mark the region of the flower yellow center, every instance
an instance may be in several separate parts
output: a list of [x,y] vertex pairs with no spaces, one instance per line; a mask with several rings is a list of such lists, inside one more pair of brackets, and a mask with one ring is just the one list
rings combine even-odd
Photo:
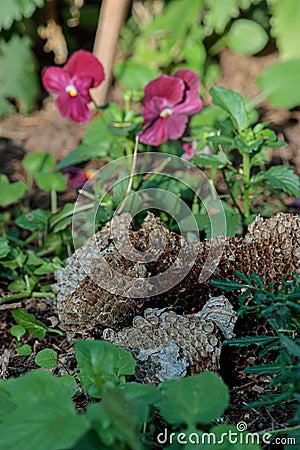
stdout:
[[87,178],[87,179],[91,179],[93,176],[94,175],[94,171],[90,170],[87,170],[85,174]]
[[171,115],[172,115],[173,111],[169,108],[166,108],[160,113],[160,117],[164,119],[165,119]]
[[73,85],[68,85],[65,89],[65,90],[70,96],[71,97],[75,97],[77,96],[78,92],[75,86]]

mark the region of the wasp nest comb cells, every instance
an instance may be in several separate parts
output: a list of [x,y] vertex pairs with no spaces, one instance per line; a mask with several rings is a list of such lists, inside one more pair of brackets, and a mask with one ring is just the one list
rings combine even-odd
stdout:
[[[66,267],[55,273],[57,283],[52,287],[57,294],[56,304],[61,325],[69,337],[101,337],[131,349],[139,363],[145,359],[150,363],[156,375],[148,377],[157,381],[170,375],[163,373],[163,360],[169,358],[174,361],[173,371],[184,374],[187,364],[192,372],[211,368],[217,370],[221,339],[232,336],[235,314],[228,300],[220,296],[220,291],[213,291],[209,283],[211,278],[233,278],[236,269],[248,275],[254,272],[260,275],[264,282],[278,284],[282,278],[292,279],[294,273],[299,274],[300,244],[300,217],[281,213],[269,219],[257,218],[244,238],[220,237],[196,243],[187,242],[184,238],[166,229],[158,218],[149,213],[140,229],[135,231],[129,226],[133,219],[129,213],[124,213],[113,220],[91,238],[68,259]],[[216,314],[216,306],[226,314],[220,319]],[[206,276],[203,280],[203,267],[206,267]],[[215,264],[214,259],[219,259],[219,264]],[[215,349],[208,353],[205,349]],[[210,312],[206,314],[205,307]]]

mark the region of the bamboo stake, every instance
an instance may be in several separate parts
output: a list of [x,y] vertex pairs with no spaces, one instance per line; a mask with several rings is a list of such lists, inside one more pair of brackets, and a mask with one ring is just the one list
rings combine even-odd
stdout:
[[98,87],[93,90],[93,95],[95,102],[98,106],[105,104],[112,79],[112,72],[116,49],[117,43],[119,37],[120,29],[124,20],[130,0],[103,0],[95,39],[93,53],[99,60],[103,64],[105,72],[105,81]]

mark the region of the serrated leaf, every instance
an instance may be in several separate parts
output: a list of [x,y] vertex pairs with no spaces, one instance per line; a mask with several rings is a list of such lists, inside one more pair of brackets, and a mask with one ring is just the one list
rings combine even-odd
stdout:
[[285,347],[290,354],[292,356],[296,356],[294,357],[300,358],[300,345],[296,344],[293,340],[282,334],[280,334],[279,337],[280,337],[280,341]]
[[257,78],[257,84],[264,92],[274,107],[280,107],[290,109],[300,105],[300,85],[299,81],[300,65],[300,58],[298,59],[292,59],[287,61],[275,63],[265,69],[263,73]]
[[[33,108],[39,90],[34,56],[31,50],[31,43],[28,37],[21,37],[14,35],[8,42],[0,41],[0,116],[6,114],[16,112],[12,104],[8,99],[14,99],[19,106],[21,112],[30,112]],[[1,8],[1,16],[2,14],[2,6]]]
[[46,348],[38,352],[35,358],[35,363],[39,366],[50,369],[56,366],[58,360],[57,353],[53,350],[49,348]]
[[9,29],[14,21],[21,21],[22,17],[29,18],[33,13],[37,7],[42,7],[44,4],[44,0],[1,0],[0,30],[2,28]]
[[18,324],[22,326],[31,334],[36,337],[40,338],[44,338],[46,333],[48,329],[44,324],[37,320],[33,314],[28,314],[25,310],[21,308],[17,308],[16,310],[12,310],[12,313],[13,317]]
[[216,418],[220,417],[229,404],[229,391],[222,379],[212,372],[205,372],[192,377],[188,377],[178,380],[174,380],[161,383],[160,386],[163,396],[160,406],[160,411],[164,419],[170,424],[176,426],[181,426],[185,424],[189,427],[194,427],[198,424],[209,424]]
[[221,107],[225,111],[229,114],[235,126],[238,130],[243,130],[250,125],[249,115],[247,111],[245,102],[243,97],[236,92],[219,86],[213,86],[210,90],[210,94],[212,98],[214,105]]
[[14,409],[5,413],[0,424],[0,449],[42,450],[57,450],[73,448],[73,445],[86,433],[89,428],[89,424],[86,416],[77,414],[72,401],[57,378],[47,372],[39,371],[32,371],[21,377],[7,381],[10,394],[10,399],[15,405]]
[[227,35],[226,40],[228,47],[234,52],[242,54],[251,55],[255,54],[262,50],[265,46],[268,40],[268,36],[263,27],[256,22],[252,20],[244,19],[240,19],[234,21]]
[[267,181],[274,189],[278,189],[283,191],[294,197],[300,197],[300,180],[298,175],[294,173],[292,166],[273,166],[267,171],[263,173]]

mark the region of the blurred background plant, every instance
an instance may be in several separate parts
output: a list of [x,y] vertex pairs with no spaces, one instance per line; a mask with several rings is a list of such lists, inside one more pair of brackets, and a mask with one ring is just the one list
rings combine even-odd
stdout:
[[[262,92],[261,98],[268,97],[274,107],[292,108],[300,104],[300,91],[298,77],[300,66],[300,50],[298,45],[300,29],[300,9],[298,0],[283,2],[279,0],[195,0],[188,3],[184,0],[134,0],[130,2],[121,2],[119,8],[125,7],[126,19],[118,46],[117,61],[114,68],[115,79],[130,93],[133,101],[137,95],[130,92],[142,90],[147,82],[162,73],[173,73],[176,69],[187,67],[201,73],[203,90],[217,81],[221,74],[219,59],[220,52],[227,46],[232,52],[246,55],[264,55],[278,51],[278,59],[261,73],[256,81]],[[55,63],[64,65],[69,54],[80,48],[92,51],[100,9],[103,2],[98,0],[3,0],[0,21],[0,116],[17,111],[28,112],[39,106],[44,95],[37,77],[45,66]]]

